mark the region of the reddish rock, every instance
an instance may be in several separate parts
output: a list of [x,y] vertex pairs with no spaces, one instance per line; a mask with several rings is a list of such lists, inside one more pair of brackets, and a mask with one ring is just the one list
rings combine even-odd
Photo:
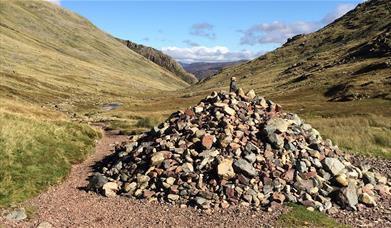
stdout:
[[283,203],[285,199],[285,195],[283,193],[279,192],[274,192],[272,196],[273,200],[279,203]]
[[151,198],[155,193],[154,191],[146,190],[144,190],[143,193],[143,197],[147,199]]
[[194,111],[190,109],[186,109],[184,112],[184,114],[191,117],[195,116],[195,115]]
[[289,169],[289,170],[285,172],[282,176],[282,180],[283,179],[288,182],[292,182],[294,178],[294,177],[295,170],[293,169]]
[[202,139],[202,144],[205,148],[206,149],[211,149],[212,146],[214,141],[214,136],[207,134],[205,134]]
[[170,192],[173,194],[178,194],[179,193],[178,186],[179,185],[174,185],[170,187]]
[[235,150],[241,147],[239,144],[235,143],[230,143],[230,147],[234,150]]
[[317,176],[317,175],[316,171],[310,171],[312,172],[308,172],[301,174],[304,179],[307,179],[312,178]]
[[234,198],[235,196],[235,190],[233,188],[229,187],[228,186],[225,190],[225,192],[228,198]]

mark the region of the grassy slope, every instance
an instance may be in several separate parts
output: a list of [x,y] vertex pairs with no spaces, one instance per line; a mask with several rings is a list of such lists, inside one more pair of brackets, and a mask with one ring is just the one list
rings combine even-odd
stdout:
[[[337,85],[346,83],[352,87],[344,91],[346,96],[350,93],[357,93],[365,97],[369,96],[373,99],[377,95],[385,95],[386,98],[391,99],[391,77],[391,66],[367,72],[357,73],[368,65],[376,63],[390,63],[391,57],[390,23],[391,19],[390,4],[388,0],[374,0],[363,4],[336,21],[316,32],[299,37],[279,48],[265,55],[241,65],[229,68],[205,83],[201,83],[197,88],[202,89],[219,87],[224,89],[228,86],[230,77],[235,76],[240,79],[241,85],[245,88],[254,88],[259,92],[274,96],[287,97],[292,95],[311,96],[315,94],[323,96],[329,91],[328,96],[335,95],[329,89]],[[384,42],[388,47],[388,52],[377,56],[354,55],[364,44],[373,43],[373,39],[380,37],[385,34],[389,37]],[[383,47],[372,46],[376,49],[386,49]],[[354,59],[348,56],[355,56]]]
[[118,41],[97,28],[87,20],[69,11],[44,1],[1,1],[0,14],[0,50],[1,54],[0,69],[0,75],[2,82],[0,89],[0,97],[17,97],[38,103],[49,102],[61,102],[65,101],[78,105],[87,99],[91,103],[114,97],[126,97],[150,90],[171,90],[186,87],[188,84],[176,76],[128,49]]
[[63,111],[76,112],[83,110],[99,110],[103,103],[124,100],[131,102],[134,97],[142,97],[150,91],[172,90],[188,86],[188,84],[176,76],[127,48],[80,16],[45,1],[0,1],[0,203],[0,207],[19,202],[32,196],[63,179],[67,174],[71,165],[84,159],[88,153],[92,152],[98,133],[87,125],[71,122],[67,116],[51,109],[54,105]]
[[[206,94],[215,89],[227,89],[231,77],[236,76],[239,80],[239,85],[246,90],[253,89],[258,93],[283,105],[286,110],[298,113],[306,120],[318,128],[323,135],[332,139],[345,149],[355,152],[382,156],[391,159],[391,66],[367,72],[356,73],[369,65],[381,63],[391,63],[391,41],[390,32],[391,10],[390,2],[386,0],[377,0],[364,3],[333,23],[314,33],[299,37],[280,48],[261,57],[244,64],[226,69],[220,74],[194,87],[194,94]],[[356,53],[363,45],[376,43],[374,39],[385,36],[389,37],[383,43],[385,47],[371,46],[376,52],[366,55]],[[370,99],[357,99],[347,102],[330,102],[329,99],[347,96]],[[337,85],[346,85],[344,90],[340,88],[332,90]],[[376,55],[377,50],[387,52]]]

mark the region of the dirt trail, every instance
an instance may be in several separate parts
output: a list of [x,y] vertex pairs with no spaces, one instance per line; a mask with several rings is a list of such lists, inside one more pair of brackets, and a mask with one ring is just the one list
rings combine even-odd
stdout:
[[72,167],[69,177],[62,183],[56,186],[50,188],[45,192],[27,202],[26,205],[35,208],[35,213],[31,219],[17,223],[12,223],[0,217],[0,224],[5,224],[6,227],[36,227],[43,222],[48,222],[55,227],[163,227],[206,227],[210,226],[231,227],[266,227],[273,223],[280,213],[282,209],[276,209],[271,212],[256,211],[246,208],[232,208],[220,212],[216,212],[210,215],[199,212],[192,208],[187,208],[183,209],[175,206],[129,199],[124,197],[110,198],[103,197],[91,192],[86,192],[79,189],[88,185],[86,179],[91,173],[91,166],[112,152],[112,143],[119,142],[125,140],[126,136],[118,136],[105,134],[96,146],[96,152],[83,162]]

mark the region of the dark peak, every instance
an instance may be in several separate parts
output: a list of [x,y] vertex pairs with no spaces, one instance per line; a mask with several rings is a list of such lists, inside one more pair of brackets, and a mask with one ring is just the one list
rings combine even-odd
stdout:
[[160,51],[151,47],[146,46],[141,44],[138,44],[128,40],[124,40],[117,38],[116,39],[127,46],[128,48],[141,55],[158,65],[164,68],[173,73],[188,83],[193,84],[197,82],[198,81],[196,77],[190,73],[186,72],[181,65],[174,60],[174,59]]

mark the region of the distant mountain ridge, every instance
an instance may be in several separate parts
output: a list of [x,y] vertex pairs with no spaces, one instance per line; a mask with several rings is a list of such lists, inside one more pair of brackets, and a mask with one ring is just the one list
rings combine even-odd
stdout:
[[188,63],[184,63],[180,62],[184,69],[189,72],[196,76],[198,80],[202,80],[212,76],[221,72],[221,70],[227,67],[233,66],[247,61],[249,60],[238,60],[240,61],[224,62],[202,62]]
[[171,57],[156,49],[140,44],[138,44],[128,40],[124,40],[119,38],[115,38],[118,40],[122,43],[126,45],[128,48],[141,55],[160,66],[175,74],[182,79],[187,82],[191,84],[195,84],[198,80],[195,76],[188,72],[178,63],[172,58]]

